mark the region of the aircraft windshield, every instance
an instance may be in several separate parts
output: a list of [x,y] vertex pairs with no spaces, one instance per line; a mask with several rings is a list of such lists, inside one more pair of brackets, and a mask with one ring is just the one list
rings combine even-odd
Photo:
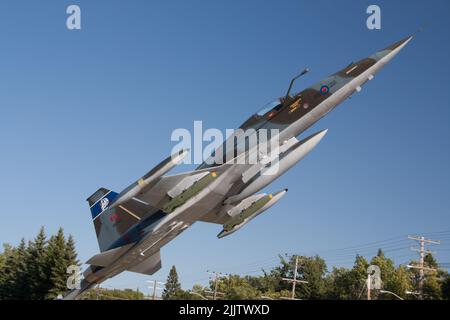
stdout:
[[269,112],[274,109],[278,110],[282,105],[281,106],[281,102],[278,98],[277,100],[271,102],[265,105],[261,110],[256,113],[259,116],[263,116]]

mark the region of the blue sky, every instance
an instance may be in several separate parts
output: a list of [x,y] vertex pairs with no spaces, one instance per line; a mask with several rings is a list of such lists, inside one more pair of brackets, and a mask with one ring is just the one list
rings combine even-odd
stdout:
[[[0,36],[3,44],[0,53],[0,196],[1,204],[0,242],[17,243],[21,237],[32,238],[43,224],[51,234],[60,226],[75,236],[81,261],[85,261],[99,250],[85,198],[102,185],[119,191],[169,155],[175,143],[170,141],[171,131],[177,128],[192,129],[194,120],[202,120],[205,128],[234,128],[268,101],[284,94],[291,77],[306,66],[312,70],[295,89],[307,86],[360,58],[365,57],[414,32],[420,27],[426,27],[363,91],[344,103],[304,134],[328,128],[328,135],[308,157],[266,190],[272,192],[289,186],[289,193],[279,204],[230,237],[218,241],[219,226],[198,223],[162,249],[163,269],[152,277],[126,274],[109,281],[106,285],[121,287],[143,287],[148,279],[164,280],[171,265],[176,264],[184,287],[208,281],[207,270],[253,274],[260,268],[276,265],[278,253],[322,254],[331,265],[350,266],[357,251],[372,256],[381,245],[399,264],[417,256],[407,248],[414,243],[406,240],[408,234],[424,234],[444,241],[436,249],[441,263],[450,260],[449,232],[450,226],[450,129],[449,58],[450,5],[448,1],[178,1],[14,1],[0,2]],[[82,31],[66,30],[66,6],[77,3],[82,9]],[[366,28],[366,6],[376,3],[382,9],[382,30],[371,31]],[[190,165],[176,170],[191,170]]]

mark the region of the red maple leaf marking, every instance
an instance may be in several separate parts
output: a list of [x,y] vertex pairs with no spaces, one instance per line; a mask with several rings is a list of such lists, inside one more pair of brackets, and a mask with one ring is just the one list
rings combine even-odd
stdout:
[[118,214],[116,213],[112,214],[109,218],[110,222],[119,222],[120,220],[120,218]]

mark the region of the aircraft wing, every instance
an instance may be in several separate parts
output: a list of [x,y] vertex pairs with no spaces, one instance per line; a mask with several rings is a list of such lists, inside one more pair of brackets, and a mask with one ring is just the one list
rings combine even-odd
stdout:
[[216,172],[220,174],[230,167],[230,165],[223,165],[218,167],[199,170],[168,176],[161,177],[158,182],[141,191],[137,198],[140,201],[148,204],[149,205],[162,210],[164,205],[172,198],[179,194],[194,183],[206,175],[212,172]]
[[199,221],[216,224],[222,225],[227,222],[226,221],[230,219],[230,217],[225,215],[219,216],[214,212],[211,212],[206,215],[202,217],[197,221]]

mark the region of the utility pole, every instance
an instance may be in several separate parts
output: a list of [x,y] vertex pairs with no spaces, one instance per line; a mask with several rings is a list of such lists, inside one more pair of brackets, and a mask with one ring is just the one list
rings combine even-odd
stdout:
[[153,300],[156,300],[156,296],[157,282],[158,281],[154,280],[153,293]]
[[222,274],[220,272],[210,271],[206,271],[214,277],[214,285],[213,300],[216,300],[218,294],[223,294],[219,292],[218,291],[219,276]]
[[100,288],[100,284],[99,283],[96,287],[95,291],[96,293],[96,300],[100,300],[100,290],[101,290]]
[[371,281],[372,283],[371,275],[372,274],[368,273],[367,282],[366,287],[367,285],[367,300],[371,300]]
[[165,283],[154,280],[149,280],[145,282],[147,282],[151,285],[147,287],[150,289],[153,289],[152,300],[156,300],[157,298],[157,290],[161,290],[162,288],[157,285],[165,285],[163,284]]
[[293,279],[287,278],[282,278],[283,281],[292,282],[292,288],[290,300],[295,300],[295,294],[296,284],[299,283],[307,284],[309,282],[301,280],[297,280],[298,268],[298,257],[296,254],[295,259],[295,263],[294,274]]
[[420,248],[411,248],[411,250],[419,252],[419,266],[413,265],[409,265],[406,267],[410,268],[419,269],[419,299],[422,300],[423,298],[423,289],[425,275],[424,277],[424,271],[435,271],[435,269],[424,266],[424,262],[425,254],[432,254],[436,252],[430,251],[425,249],[425,244],[435,244],[439,245],[441,241],[430,240],[432,239],[426,239],[422,236],[423,237],[413,236],[408,236],[408,239],[418,241],[420,245]]

